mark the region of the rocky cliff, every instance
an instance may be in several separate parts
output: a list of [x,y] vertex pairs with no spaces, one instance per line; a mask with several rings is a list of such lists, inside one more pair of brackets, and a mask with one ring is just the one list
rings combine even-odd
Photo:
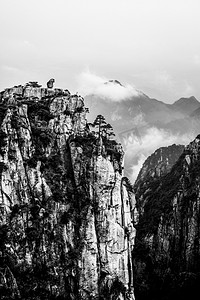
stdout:
[[[139,211],[139,218],[136,227],[137,231],[134,252],[134,280],[136,300],[155,299],[163,300],[174,299],[195,299],[199,290],[200,270],[200,209],[200,174],[200,136],[196,136],[198,137],[186,147],[184,151],[180,146],[173,146],[167,149],[161,149],[148,158],[141,171],[135,187],[136,195],[136,201]],[[173,166],[164,164],[164,173],[161,173],[161,164],[160,155],[166,152],[165,162],[169,162],[171,154],[176,151],[178,161]]]
[[146,192],[151,193],[152,186],[157,183],[160,182],[160,178],[169,173],[171,169],[178,159],[182,153],[184,149],[184,145],[178,145],[174,144],[167,147],[162,147],[158,149],[151,155],[146,159],[140,171],[134,184],[134,189],[137,200],[137,206],[141,216],[143,214],[145,205],[148,200],[148,196],[146,196]]
[[1,299],[134,299],[133,290],[133,284],[132,259],[131,254],[135,236],[135,232],[131,221],[134,205],[134,200],[131,186],[127,178],[123,177],[123,151],[120,145],[107,137],[89,130],[86,117],[87,109],[84,105],[84,99],[77,95],[72,95],[66,90],[40,87],[35,81],[25,85],[7,89],[0,94],[0,289]]

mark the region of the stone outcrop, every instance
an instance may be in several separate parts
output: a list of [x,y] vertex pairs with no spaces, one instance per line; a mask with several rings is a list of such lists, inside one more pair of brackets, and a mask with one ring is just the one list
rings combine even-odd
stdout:
[[41,87],[37,82],[32,82],[25,85],[7,89],[0,93],[0,292],[2,299],[114,299],[134,299],[133,291],[132,252],[135,235],[135,231],[131,220],[135,204],[131,185],[127,178],[123,177],[123,150],[116,142],[103,136],[98,136],[90,132],[86,117],[87,109],[84,105],[84,99],[77,95],[71,95],[68,90],[45,88]]
[[53,87],[55,80],[53,78],[51,79],[47,82],[47,88],[53,88]]
[[[199,197],[200,189],[199,163],[200,159],[200,137],[198,137],[186,147],[181,155],[183,149],[178,146],[173,146],[166,151],[166,157],[164,161],[171,161],[167,157],[171,156],[173,149],[177,154],[177,161],[167,169],[164,162],[164,174],[161,173],[162,166],[160,158],[161,152],[160,150],[153,154],[145,163],[136,182],[135,190],[136,192],[136,201],[139,213],[138,223],[136,227],[137,232],[133,254],[134,260],[134,282],[136,299],[155,299],[164,300],[196,298],[196,295],[199,289],[200,271],[200,233],[199,229],[200,203]],[[166,149],[162,147],[162,156]]]

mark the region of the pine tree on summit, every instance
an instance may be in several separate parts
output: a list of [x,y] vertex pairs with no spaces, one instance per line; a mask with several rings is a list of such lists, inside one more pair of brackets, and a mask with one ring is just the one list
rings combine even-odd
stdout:
[[110,138],[115,136],[115,134],[113,130],[113,128],[110,124],[105,121],[105,117],[101,115],[97,115],[97,116],[93,123],[88,123],[88,125],[92,127],[97,129],[98,131],[98,138],[103,137],[107,139],[111,139]]
[[105,136],[108,140],[109,139],[113,136],[114,138],[115,134],[113,130],[113,126],[112,128],[111,124],[107,123],[109,124],[106,124],[103,128],[102,132],[106,133],[105,134]]
[[98,128],[99,139],[102,133],[102,131],[106,124],[107,124],[105,120],[105,117],[101,115],[97,115],[96,119],[94,121],[93,126]]

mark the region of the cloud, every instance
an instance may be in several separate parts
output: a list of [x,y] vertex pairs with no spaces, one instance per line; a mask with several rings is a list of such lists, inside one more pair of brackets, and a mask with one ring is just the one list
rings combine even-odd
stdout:
[[195,54],[193,58],[193,61],[195,65],[200,66],[200,55],[196,54]]
[[83,95],[84,96],[91,94],[105,98],[107,98],[113,101],[120,101],[128,98],[133,96],[135,97],[139,96],[142,92],[137,91],[134,87],[128,84],[124,85],[120,85],[119,83],[113,82],[115,81],[109,82],[108,78],[98,76],[94,74],[89,71],[85,71],[87,72],[82,72],[80,76],[78,77],[79,85],[79,93]]
[[40,74],[37,73],[33,71],[28,70],[22,66],[23,67],[19,67],[15,65],[9,64],[0,65],[0,78],[2,78],[2,80],[0,83],[0,90],[4,90],[4,89],[15,85],[24,84],[29,81],[39,81],[40,83]]
[[166,88],[166,87],[170,90],[174,90],[175,86],[175,82],[173,78],[166,70],[161,70],[163,71],[157,71],[155,74],[155,79],[154,77],[155,83],[155,84],[159,89]]
[[[165,70],[162,70],[164,71],[156,72],[155,77],[155,84],[156,88],[161,90],[167,88],[169,93],[178,99],[179,98],[184,97],[188,97],[194,94],[195,90],[193,86],[190,84],[189,84],[187,80],[178,78],[175,78]],[[196,56],[196,64],[200,63],[200,57]]]
[[193,86],[192,86],[187,82],[185,82],[185,86],[183,90],[183,95],[186,97],[188,97],[194,94],[195,92],[195,90]]
[[3,65],[2,67],[1,65],[1,69],[6,72],[13,73],[17,73],[22,71],[18,68],[11,66],[7,65]]
[[138,173],[147,157],[157,150],[158,148],[172,145],[173,144],[181,144],[185,145],[189,143],[196,136],[191,133],[186,134],[182,135],[176,135],[171,132],[161,129],[155,127],[147,128],[146,133],[140,134],[140,130],[138,130],[139,134],[137,132],[138,137],[130,139],[130,137],[123,145],[125,149],[125,169],[129,173],[127,174],[133,183],[136,180]]
[[[198,98],[198,91],[197,84],[194,79],[193,75],[188,76],[181,70],[173,71],[169,69],[162,69],[160,70],[152,70],[148,72],[139,73],[133,76],[135,84],[146,94],[150,97],[163,101],[167,103],[172,103],[182,97],[188,97],[194,95]],[[198,60],[200,63],[200,57],[196,56],[196,65],[198,65]],[[197,79],[197,74],[196,77]]]
[[140,168],[141,170],[143,164],[147,157],[143,154],[140,154],[139,156],[136,164],[132,165],[131,170],[131,176],[130,178],[133,183],[134,183],[140,171]]

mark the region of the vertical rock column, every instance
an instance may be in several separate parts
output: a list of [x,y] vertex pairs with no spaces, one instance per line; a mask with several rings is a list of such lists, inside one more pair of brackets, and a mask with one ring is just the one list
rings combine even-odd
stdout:
[[82,290],[84,290],[84,299],[89,299],[89,295],[93,297],[92,299],[112,299],[106,297],[111,297],[115,294],[122,297],[121,299],[134,299],[133,289],[131,252],[134,241],[135,233],[132,225],[131,216],[131,209],[133,204],[122,177],[119,172],[114,170],[113,164],[108,157],[103,157],[100,155],[94,157],[92,162],[93,168],[93,172],[91,184],[91,195],[93,206],[89,212],[88,217],[88,225],[86,229],[86,242],[83,253],[82,262],[80,266]]

